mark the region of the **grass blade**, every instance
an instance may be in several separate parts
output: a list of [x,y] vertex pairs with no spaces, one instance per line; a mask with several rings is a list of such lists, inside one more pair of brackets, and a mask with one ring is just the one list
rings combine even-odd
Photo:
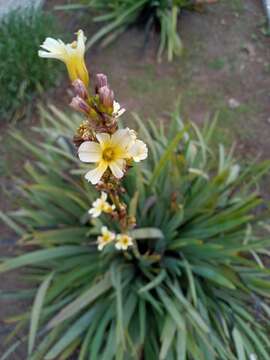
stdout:
[[33,350],[39,321],[42,308],[46,294],[47,291],[50,285],[52,279],[55,273],[51,273],[41,284],[37,292],[35,300],[32,309],[30,324],[29,338],[28,345],[28,355],[30,356]]

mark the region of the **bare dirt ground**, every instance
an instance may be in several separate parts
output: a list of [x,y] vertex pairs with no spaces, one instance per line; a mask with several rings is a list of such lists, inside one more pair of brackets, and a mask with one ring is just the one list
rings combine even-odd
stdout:
[[[174,109],[177,99],[181,98],[181,111],[185,119],[191,119],[200,124],[219,111],[219,125],[216,132],[215,141],[224,143],[228,146],[237,140],[237,150],[236,155],[240,161],[247,161],[256,157],[269,158],[270,152],[269,136],[270,132],[270,38],[263,35],[263,24],[264,16],[261,2],[257,0],[224,0],[215,5],[207,7],[203,13],[182,12],[180,24],[180,31],[185,49],[182,57],[168,64],[165,53],[162,63],[156,62],[156,52],[158,45],[158,36],[153,32],[144,48],[144,32],[137,28],[132,28],[106,49],[97,47],[88,52],[87,60],[91,75],[101,71],[107,74],[118,100],[128,109],[127,122],[132,123],[131,111],[137,113],[146,121],[150,117],[156,121],[168,121],[170,112]],[[15,173],[21,177],[22,165],[16,161],[16,154],[11,153],[10,141],[7,136],[7,125],[1,125],[0,132],[1,148],[0,153],[1,191],[0,198],[1,210],[6,211],[14,205],[14,193],[10,175]],[[89,38],[96,26],[90,25],[91,14],[86,13],[62,13],[57,14],[67,33],[83,28]],[[44,96],[45,100],[63,107],[69,100],[66,88],[68,82],[64,79],[59,89],[50,91]],[[8,240],[14,236],[3,224],[0,229],[0,256],[12,252],[13,244]],[[38,121],[36,116],[19,125],[27,133],[27,128]],[[0,310],[0,319],[15,307]],[[59,1],[47,1],[47,8],[52,9]],[[0,322],[0,355],[5,347],[1,340],[2,327]],[[264,194],[269,197],[269,180],[264,185]],[[13,359],[24,359],[20,351]]]

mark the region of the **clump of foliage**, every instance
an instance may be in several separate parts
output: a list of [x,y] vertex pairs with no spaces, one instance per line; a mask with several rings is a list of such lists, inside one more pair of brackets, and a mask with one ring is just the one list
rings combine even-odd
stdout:
[[37,57],[37,51],[41,42],[47,34],[56,31],[56,20],[52,15],[37,9],[30,8],[26,9],[17,9],[12,11],[1,20],[0,25],[0,66],[1,70],[0,77],[0,95],[1,101],[0,116],[7,119],[15,115],[19,118],[23,112],[23,108],[32,98],[34,94],[41,91],[54,83],[57,76],[57,69],[49,62],[46,63]]
[[146,37],[148,37],[149,31],[154,27],[160,31],[160,42],[158,52],[159,60],[163,52],[167,49],[168,60],[171,61],[175,55],[180,55],[182,51],[182,43],[177,30],[180,12],[184,9],[193,9],[205,3],[210,3],[215,1],[213,0],[178,0],[174,1],[168,0],[115,0],[111,1],[103,0],[94,0],[90,1],[84,1],[84,5],[76,4],[72,5],[68,5],[57,7],[63,9],[78,9],[88,7],[95,11],[97,11],[101,14],[92,19],[96,22],[106,23],[88,42],[88,48],[97,42],[102,40],[102,44],[106,45],[115,39],[131,25],[141,23],[145,26]]
[[[98,218],[91,218],[88,211],[98,192],[82,178],[86,170],[76,158],[71,139],[82,118],[78,115],[67,115],[52,107],[50,111],[42,110],[42,125],[36,129],[44,140],[31,144],[19,133],[12,134],[21,151],[22,145],[27,151],[25,157],[35,159],[25,164],[25,175],[20,179],[18,190],[21,195],[19,210],[2,216],[21,236],[20,245],[29,252],[1,263],[0,272],[26,267],[24,275],[32,289],[22,292],[33,304],[32,309],[18,317],[22,326],[30,327],[28,342],[28,360],[68,359],[74,353],[78,360],[89,359],[134,359],[203,360],[270,359],[269,323],[269,270],[265,268],[264,261],[268,255],[269,235],[260,229],[269,213],[258,192],[257,180],[269,170],[269,162],[251,165],[242,169],[234,162],[231,152],[227,154],[221,145],[217,159],[209,146],[215,124],[209,124],[201,131],[193,124],[183,124],[176,112],[166,132],[163,126],[149,122],[148,127],[135,115],[141,135],[149,146],[149,157],[143,163],[132,167],[125,177],[123,185],[126,190],[122,195],[130,215],[136,217],[137,225],[130,233],[137,244],[137,253],[116,251],[111,243],[100,253],[97,248],[96,241],[102,225],[117,232],[117,223],[105,213]],[[2,357],[10,354],[21,344],[18,340]]]

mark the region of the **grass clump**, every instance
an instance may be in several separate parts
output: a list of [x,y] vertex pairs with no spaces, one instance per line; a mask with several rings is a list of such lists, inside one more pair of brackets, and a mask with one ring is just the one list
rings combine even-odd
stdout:
[[[270,355],[269,324],[269,271],[264,265],[270,240],[265,221],[270,211],[260,196],[257,180],[269,171],[269,161],[241,168],[234,160],[231,152],[227,154],[221,145],[216,158],[209,145],[214,126],[209,124],[201,131],[193,124],[183,124],[177,113],[173,114],[171,125],[167,131],[150,122],[148,130],[139,118],[135,117],[143,138],[147,141],[150,153],[143,166],[134,166],[128,173],[124,181],[126,191],[122,194],[130,215],[136,217],[137,224],[130,234],[137,242],[137,251],[121,253],[111,244],[99,253],[96,243],[102,225],[117,232],[117,222],[104,214],[99,218],[90,218],[88,211],[97,196],[97,191],[82,178],[86,170],[75,156],[71,138],[81,119],[79,115],[67,116],[53,107],[50,112],[43,111],[42,127],[36,129],[45,140],[31,145],[19,133],[13,134],[20,147],[25,146],[27,157],[36,160],[25,165],[25,175],[17,187],[21,194],[20,209],[2,217],[21,237],[21,246],[31,251],[0,263],[0,272],[26,267],[27,271],[23,274],[31,290],[21,290],[18,296],[28,297],[34,306],[19,317],[20,325],[30,329],[28,340],[28,360],[68,359],[72,354],[78,359],[105,360],[114,359],[221,360],[256,359],[268,360]],[[17,340],[2,357],[11,354],[21,343]]]
[[15,115],[20,118],[25,112],[25,107],[33,97],[36,94],[52,85],[57,77],[57,68],[49,62],[45,62],[36,55],[40,44],[44,39],[46,35],[56,31],[56,22],[53,16],[39,9],[29,8],[27,9],[17,9],[12,11],[1,20],[0,25],[0,66],[1,70],[0,79],[0,92],[1,102],[0,115],[2,119],[10,119]]

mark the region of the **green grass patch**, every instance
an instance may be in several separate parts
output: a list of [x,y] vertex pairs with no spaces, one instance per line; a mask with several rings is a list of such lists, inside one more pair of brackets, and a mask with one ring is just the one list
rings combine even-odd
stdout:
[[40,10],[28,9],[26,10],[14,10],[4,19],[0,26],[0,67],[1,71],[0,76],[0,94],[1,102],[0,115],[2,119],[9,119],[15,115],[20,116],[25,113],[25,106],[32,99],[34,94],[40,93],[45,89],[54,84],[57,77],[57,67],[49,61],[44,61],[38,57],[38,49],[40,44],[47,35],[57,32],[56,19],[51,15]]

